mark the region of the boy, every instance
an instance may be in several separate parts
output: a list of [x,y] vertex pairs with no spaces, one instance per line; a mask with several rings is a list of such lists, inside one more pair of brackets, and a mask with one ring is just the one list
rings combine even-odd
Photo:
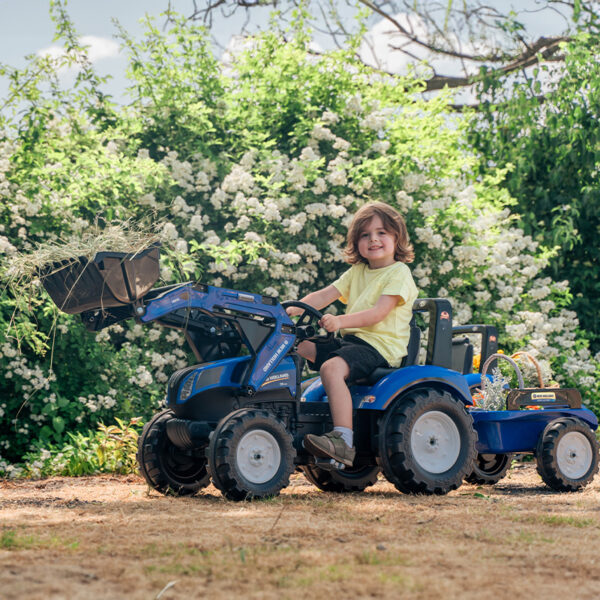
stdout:
[[[346,254],[351,267],[334,283],[320,290],[310,293],[301,300],[319,310],[339,299],[347,305],[345,315],[325,314],[319,324],[329,332],[340,331],[342,336],[322,344],[306,341],[300,342],[297,352],[308,360],[311,367],[319,371],[328,398],[334,426],[333,431],[321,436],[307,434],[304,440],[305,448],[316,456],[330,458],[351,467],[355,456],[353,441],[351,394],[346,383],[369,375],[375,368],[385,366],[398,367],[407,350],[413,302],[417,298],[418,292],[406,263],[413,261],[414,255],[404,220],[394,208],[381,202],[365,204],[358,210],[348,230]],[[291,306],[287,311],[290,316],[301,314],[302,310]]]

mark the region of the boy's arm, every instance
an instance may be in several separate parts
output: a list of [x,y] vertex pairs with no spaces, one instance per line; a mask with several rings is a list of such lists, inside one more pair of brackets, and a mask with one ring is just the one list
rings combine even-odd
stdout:
[[329,332],[334,332],[340,329],[372,326],[383,320],[398,303],[402,296],[381,295],[373,308],[350,314],[338,315],[325,314],[319,324]]
[[[339,298],[341,295],[335,286],[330,285],[326,287],[311,293],[302,298],[300,301],[320,310],[324,308]],[[303,310],[297,307],[289,307],[286,312],[291,316],[294,316],[302,314]]]

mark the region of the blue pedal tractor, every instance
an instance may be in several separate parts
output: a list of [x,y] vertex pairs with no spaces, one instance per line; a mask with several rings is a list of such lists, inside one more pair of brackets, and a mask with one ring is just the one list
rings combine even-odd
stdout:
[[[578,390],[515,390],[509,393],[507,411],[481,411],[473,405],[473,390],[481,385],[481,374],[472,372],[473,338],[479,336],[483,362],[497,351],[497,331],[493,326],[477,325],[452,328],[452,307],[446,299],[418,299],[412,310],[428,317],[428,338],[424,364],[417,364],[421,333],[413,318],[408,354],[400,369],[376,369],[367,379],[350,383],[354,414],[356,458],[351,468],[310,455],[301,444],[306,433],[322,434],[332,428],[328,401],[318,376],[302,382],[303,360],[294,350],[300,341],[320,339],[318,322],[322,315],[310,306],[295,302],[284,302],[262,295],[192,283],[152,288],[158,277],[159,249],[154,247],[136,255],[104,252],[92,259],[54,265],[42,274],[42,282],[59,309],[80,315],[88,330],[97,331],[129,317],[141,323],[156,323],[183,331],[198,363],[175,372],[168,382],[165,407],[146,424],[139,439],[138,458],[140,471],[150,486],[163,493],[193,495],[211,482],[230,500],[272,497],[289,484],[289,476],[298,469],[321,490],[335,492],[361,491],[376,482],[380,472],[403,493],[444,494],[459,487],[464,480],[485,484],[496,483],[506,474],[514,453],[534,453],[542,479],[556,491],[575,491],[590,483],[598,469],[597,416],[582,406]],[[298,306],[305,312],[294,322],[285,312],[287,306]],[[526,410],[535,403],[542,410]]]

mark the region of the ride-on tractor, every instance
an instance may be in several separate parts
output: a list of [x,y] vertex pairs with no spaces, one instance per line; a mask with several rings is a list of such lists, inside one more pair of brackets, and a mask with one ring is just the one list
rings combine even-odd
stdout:
[[[96,331],[130,317],[141,323],[156,323],[183,331],[198,363],[173,373],[168,383],[164,409],[147,422],[139,438],[138,467],[150,486],[163,493],[193,494],[212,482],[228,499],[240,500],[273,496],[288,485],[290,475],[298,468],[319,489],[336,492],[361,491],[375,483],[380,472],[403,493],[444,494],[459,487],[465,479],[479,483],[494,483],[506,474],[514,453],[535,453],[541,478],[554,490],[573,491],[589,484],[598,468],[597,418],[582,405],[577,390],[515,390],[508,398],[508,411],[483,411],[474,406],[472,394],[481,384],[480,373],[472,373],[473,337],[480,336],[481,364],[497,350],[497,331],[493,326],[477,325],[452,328],[452,307],[447,299],[418,299],[412,310],[428,317],[428,336],[424,364],[418,364],[421,331],[413,319],[408,353],[400,369],[377,369],[365,380],[349,382],[354,410],[356,458],[352,468],[310,455],[302,445],[306,433],[322,434],[332,428],[327,396],[318,376],[302,383],[303,359],[294,351],[300,340],[319,340],[320,311],[296,301],[279,303],[274,297],[193,283],[152,288],[159,274],[159,250],[155,247],[134,255],[103,251],[90,261],[84,259],[56,264],[42,273],[43,284],[59,308],[69,313],[79,313],[88,330]],[[295,322],[285,313],[288,306],[298,306],[304,311]],[[541,406],[541,410],[527,410],[530,405]]]

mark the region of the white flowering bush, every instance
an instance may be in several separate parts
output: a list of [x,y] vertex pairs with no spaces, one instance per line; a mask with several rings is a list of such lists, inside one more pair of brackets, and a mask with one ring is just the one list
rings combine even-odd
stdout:
[[[71,90],[43,95],[43,81],[22,88],[18,101],[28,107],[23,115],[0,122],[0,262],[7,266],[15,252],[28,252],[39,242],[62,238],[89,226],[98,217],[159,221],[171,249],[163,255],[161,275],[164,283],[190,279],[293,299],[330,282],[347,268],[343,256],[345,233],[354,212],[362,203],[375,199],[393,204],[404,214],[417,252],[412,270],[422,296],[451,298],[455,323],[484,322],[499,326],[501,346],[510,350],[527,349],[543,362],[552,363],[558,381],[581,388],[588,401],[596,402],[598,363],[579,336],[576,314],[569,310],[569,285],[538,276],[548,256],[514,224],[511,198],[497,187],[503,172],[477,180],[472,173],[477,159],[462,146],[462,122],[450,119],[444,95],[428,101],[419,98],[419,81],[375,76],[352,59],[352,49],[315,56],[307,52],[308,34],[300,28],[285,42],[269,32],[257,38],[251,50],[236,57],[227,73],[212,55],[204,30],[182,20],[163,35],[155,29],[140,43],[123,36],[131,56],[132,104],[124,108],[113,107],[101,93],[102,83],[93,77],[81,78]],[[4,374],[0,399],[0,472],[39,442],[60,443],[67,431],[90,429],[98,420],[152,414],[161,400],[168,375],[191,360],[181,334],[125,322],[93,335],[74,318],[54,313],[47,298],[17,298],[7,287],[0,300],[0,362]],[[55,64],[39,70],[51,79]],[[27,72],[15,75],[15,90]]]

